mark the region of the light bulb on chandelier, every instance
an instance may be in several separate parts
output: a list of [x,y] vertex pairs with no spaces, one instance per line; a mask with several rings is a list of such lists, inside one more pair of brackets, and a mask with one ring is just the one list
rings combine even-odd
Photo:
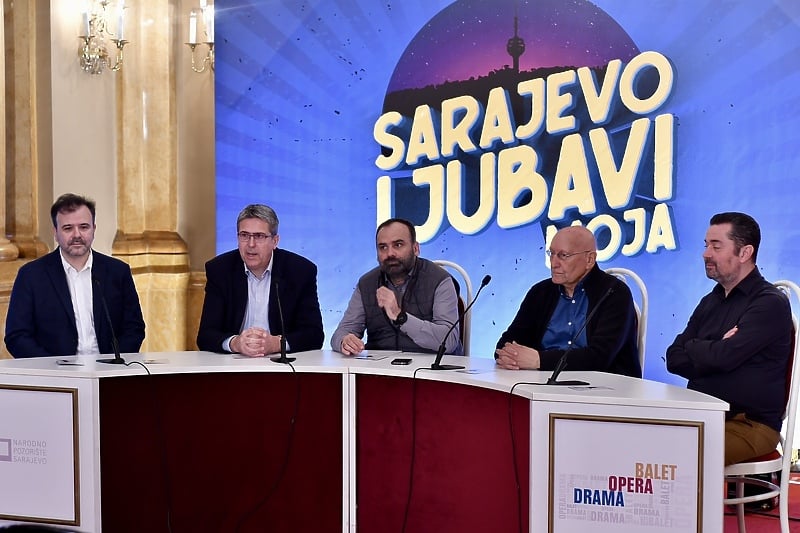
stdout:
[[[200,0],[200,6],[191,10],[189,17],[189,36],[187,44],[191,51],[191,66],[192,70],[199,73],[203,72],[209,67],[214,71],[214,6],[207,3],[207,0]],[[204,47],[206,51],[204,55],[201,52],[199,60],[196,56],[196,51],[202,52]],[[203,36],[203,40],[198,41],[198,32]]]
[[78,53],[81,69],[90,74],[100,74],[106,69],[116,72],[121,69],[123,62],[123,47],[130,42],[124,39],[124,0],[117,2],[114,12],[116,25],[112,32],[111,24],[109,20],[110,13],[109,5],[113,3],[109,0],[100,0],[92,3],[92,8],[83,11],[82,16],[80,42]]

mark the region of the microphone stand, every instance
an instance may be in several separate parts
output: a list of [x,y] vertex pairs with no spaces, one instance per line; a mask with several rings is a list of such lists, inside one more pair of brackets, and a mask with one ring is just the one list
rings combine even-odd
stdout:
[[126,364],[126,361],[121,356],[117,338],[114,330],[113,325],[107,305],[99,280],[96,277],[92,276],[92,282],[99,292],[99,296],[111,334],[112,348],[114,352],[114,359],[98,359],[96,362],[110,364]]
[[280,356],[269,358],[273,362],[287,364],[296,360],[296,357],[287,357],[287,351],[285,331],[285,326],[280,297],[279,292],[279,287],[276,279],[275,286],[276,301],[278,307],[280,323],[281,323],[280,350]]
[[588,315],[586,319],[571,340],[568,346],[559,360],[556,365],[553,372],[544,385],[579,386],[589,385],[588,382],[577,380],[571,380],[557,381],[559,374],[566,368],[567,364],[568,356],[573,347],[577,339],[586,327],[595,314],[599,309],[606,298],[615,290],[611,286],[606,293],[601,298],[596,305]]
[[[443,339],[437,351],[435,359],[430,368],[433,370],[453,370],[466,368],[462,365],[440,364],[446,349],[446,341],[455,326],[459,324],[460,320],[458,320],[453,324],[451,325]],[[463,312],[462,316],[465,316],[477,299],[483,288],[491,281],[491,275],[485,275],[479,288],[472,300]]]

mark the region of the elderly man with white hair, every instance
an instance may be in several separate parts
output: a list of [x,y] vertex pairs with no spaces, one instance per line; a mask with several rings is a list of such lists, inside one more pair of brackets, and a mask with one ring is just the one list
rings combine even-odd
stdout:
[[583,227],[571,226],[558,230],[547,251],[551,265],[551,277],[536,284],[529,290],[511,324],[498,341],[495,356],[498,367],[511,370],[528,369],[553,370],[568,350],[568,370],[589,371],[601,371],[637,377],[642,375],[637,346],[637,319],[630,290],[623,281],[602,271],[596,264],[596,244],[593,234]]

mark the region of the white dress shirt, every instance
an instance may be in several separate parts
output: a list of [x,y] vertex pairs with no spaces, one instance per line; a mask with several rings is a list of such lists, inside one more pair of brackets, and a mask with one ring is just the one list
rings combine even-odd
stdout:
[[99,350],[94,323],[93,310],[93,296],[92,275],[93,255],[90,249],[88,259],[80,272],[67,262],[61,252],[60,256],[68,283],[78,336],[77,354],[98,354]]
[[[271,288],[271,272],[274,256],[272,256],[262,277],[258,277],[245,266],[244,267],[247,278],[248,288],[248,299],[244,319],[240,331],[241,332],[251,327],[259,327],[270,333],[268,314],[268,306]],[[231,336],[223,341],[223,349],[228,352],[231,352],[230,343],[234,336]]]

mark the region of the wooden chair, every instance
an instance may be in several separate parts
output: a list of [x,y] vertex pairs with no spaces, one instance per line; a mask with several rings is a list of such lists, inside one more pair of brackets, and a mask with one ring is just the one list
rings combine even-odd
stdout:
[[[800,348],[800,329],[797,316],[793,311],[792,317],[794,333],[792,359],[789,366],[788,398],[779,445],[780,449],[763,456],[744,462],[726,466],[724,472],[726,483],[735,483],[735,497],[724,498],[724,504],[736,506],[739,533],[746,533],[744,514],[744,504],[759,501],[764,501],[779,497],[779,514],[781,533],[790,533],[788,508],[791,462],[798,401],[798,391],[800,391],[800,358],[797,353]],[[791,301],[800,302],[800,288],[794,282],[782,280],[773,284],[784,291]],[[759,486],[768,490],[758,494],[744,495],[745,485]],[[773,482],[755,476],[765,474],[780,475],[779,480]]]

